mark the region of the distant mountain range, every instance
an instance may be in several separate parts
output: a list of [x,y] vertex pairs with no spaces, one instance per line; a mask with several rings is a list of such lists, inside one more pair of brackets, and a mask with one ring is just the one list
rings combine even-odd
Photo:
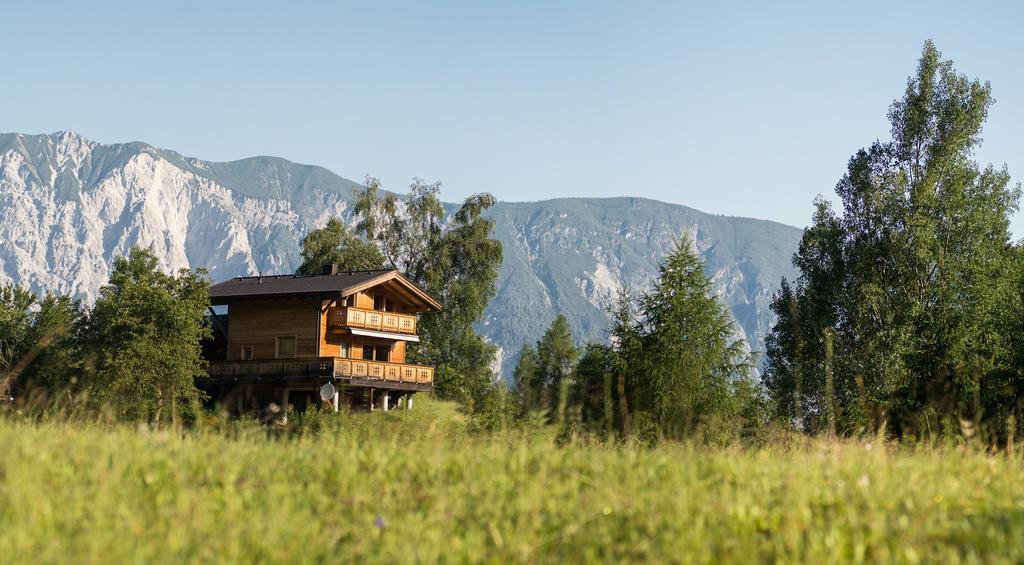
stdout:
[[[138,142],[102,145],[68,131],[45,135],[0,134],[0,281],[15,281],[38,291],[64,292],[90,302],[107,279],[113,258],[134,246],[151,247],[169,269],[206,266],[215,282],[244,274],[292,272],[298,263],[301,237],[334,215],[350,220],[353,189],[360,186],[321,167],[300,164],[274,157],[257,157],[224,163],[207,162]],[[793,277],[790,259],[802,235],[800,229],[770,221],[707,214],[687,207],[638,198],[563,198],[529,203],[498,203],[491,211],[506,254],[495,296],[479,329],[501,348],[502,368],[507,375],[521,345],[536,340],[559,311],[568,317],[577,340],[604,340],[605,310],[621,284],[643,290],[653,280],[660,260],[683,231],[692,234],[722,300],[728,305],[752,348],[759,351],[772,318],[768,303],[782,276]]]

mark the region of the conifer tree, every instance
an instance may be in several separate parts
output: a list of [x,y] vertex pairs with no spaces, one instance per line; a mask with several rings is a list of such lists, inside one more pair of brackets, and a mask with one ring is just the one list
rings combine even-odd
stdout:
[[522,413],[526,414],[540,409],[541,385],[539,378],[539,362],[536,350],[532,345],[526,344],[521,349],[513,375],[513,383],[516,401],[519,405]]
[[643,412],[647,420],[662,437],[680,439],[697,435],[716,441],[729,435],[741,409],[736,396],[737,384],[748,380],[755,361],[742,339],[736,337],[735,323],[728,312],[712,293],[710,280],[705,273],[703,262],[692,249],[692,240],[684,235],[659,268],[659,277],[652,290],[641,297],[639,307],[640,320],[636,333],[639,338],[627,354],[631,382],[629,400],[635,413]]
[[541,394],[541,405],[551,411],[553,417],[559,421],[564,420],[565,412],[567,406],[569,389],[572,383],[572,375],[579,357],[579,351],[573,340],[567,318],[559,313],[537,344],[538,378]]

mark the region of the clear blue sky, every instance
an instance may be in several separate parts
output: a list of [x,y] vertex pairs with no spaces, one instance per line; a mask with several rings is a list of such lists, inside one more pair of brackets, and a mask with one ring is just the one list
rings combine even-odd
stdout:
[[[388,188],[403,190],[412,176],[444,181],[446,199],[457,200],[472,192],[488,191],[505,200],[534,200],[562,196],[646,196],[712,212],[765,218],[805,226],[815,193],[830,193],[854,150],[888,134],[887,107],[901,92],[927,37],[965,73],[991,81],[996,99],[978,159],[1008,166],[1015,180],[1024,178],[1024,12],[1020,3],[943,2],[667,3],[641,2],[210,2],[53,3],[41,1],[6,3],[0,18],[0,131],[35,133],[72,129],[103,143],[140,140],[212,161],[269,154],[324,166],[355,181],[367,174],[381,177]],[[1014,232],[1024,236],[1024,215],[1017,214]]]

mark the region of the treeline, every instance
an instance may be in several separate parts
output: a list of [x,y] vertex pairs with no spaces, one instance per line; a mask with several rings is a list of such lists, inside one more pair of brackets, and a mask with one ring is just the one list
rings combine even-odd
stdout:
[[200,411],[201,393],[195,388],[195,378],[204,375],[205,363],[200,346],[210,331],[206,317],[209,281],[204,271],[182,270],[171,276],[160,270],[157,259],[148,250],[132,249],[128,257],[116,258],[109,283],[102,287],[91,309],[64,296],[47,295],[41,298],[17,285],[5,285],[0,292],[0,399],[8,400],[11,394],[63,396],[77,403],[76,409],[105,411],[121,418],[159,423],[193,419]]
[[1009,228],[1011,214],[1017,210],[1021,187],[1011,185],[1007,168],[980,167],[973,156],[993,100],[989,84],[964,77],[928,42],[904,95],[890,107],[891,140],[878,141],[854,154],[835,191],[841,203],[838,210],[819,196],[813,218],[792,261],[800,273],[796,281],[784,281],[771,306],[778,319],[767,339],[766,387],[772,400],[775,419],[784,425],[810,433],[858,434],[882,432],[901,437],[935,438],[941,435],[986,435],[989,442],[1009,441],[1020,432],[1024,382],[1024,266],[1021,243],[1012,243]]
[[652,289],[635,297],[628,289],[621,292],[611,313],[608,344],[591,343],[580,349],[573,341],[565,316],[559,315],[535,346],[523,347],[515,371],[511,398],[514,419],[536,419],[559,426],[563,433],[596,435],[608,439],[636,438],[649,443],[661,439],[724,443],[759,438],[767,429],[769,410],[755,376],[755,358],[737,332],[734,320],[713,294],[710,281],[689,237],[682,237],[662,264]]

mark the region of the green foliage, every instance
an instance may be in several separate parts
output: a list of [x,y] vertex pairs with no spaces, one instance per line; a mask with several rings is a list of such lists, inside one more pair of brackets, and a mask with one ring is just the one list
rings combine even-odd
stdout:
[[579,351],[572,339],[568,321],[564,315],[558,314],[535,347],[527,345],[521,351],[514,375],[514,382],[517,400],[523,414],[540,411],[559,423],[563,422],[569,401],[569,392],[573,382],[574,374],[579,356]]
[[15,390],[26,390],[30,388],[59,389],[69,384],[81,367],[75,339],[75,331],[80,318],[79,306],[67,298],[48,294],[40,300],[28,290],[19,286],[8,284],[0,288],[0,398]]
[[[589,344],[573,372],[572,417],[590,431],[606,436],[634,437],[650,443],[663,439],[724,443],[760,437],[767,425],[767,405],[761,389],[751,376],[755,361],[742,339],[735,338],[735,322],[713,293],[701,259],[692,249],[692,241],[684,235],[664,261],[652,290],[642,295],[635,307],[631,291],[624,289],[612,309],[609,345]],[[552,357],[561,361],[575,360],[577,352],[568,337],[568,329],[564,321],[554,323],[546,335],[549,349],[565,353]],[[539,374],[545,375],[545,366],[552,366],[551,374],[561,374],[559,363],[547,363],[538,342]]]
[[340,270],[352,271],[357,270],[374,270],[383,268],[385,260],[380,251],[374,244],[364,241],[348,230],[339,218],[331,218],[324,227],[312,231],[303,239],[301,255],[302,262],[297,270],[298,274],[311,275],[320,274],[324,265],[337,264]]
[[711,292],[711,285],[699,256],[691,249],[693,241],[684,236],[661,266],[658,279],[651,291],[640,296],[638,325],[618,341],[633,347],[622,352],[628,369],[627,388],[636,417],[649,420],[659,435],[673,439],[696,437],[717,441],[739,436],[734,428],[742,407],[737,392],[739,384],[748,381],[755,362],[742,339],[735,339],[736,327],[728,312]]
[[564,421],[569,386],[579,355],[579,351],[572,339],[567,318],[560,313],[537,344],[538,375],[537,379],[541,388],[541,404],[554,412],[558,422]]
[[392,193],[381,193],[377,180],[367,179],[366,188],[357,194],[355,212],[359,219],[358,230],[364,237],[378,245],[388,265],[406,274],[444,305],[444,311],[421,315],[418,329],[424,341],[408,349],[410,360],[435,366],[435,390],[442,398],[457,399],[472,407],[492,395],[495,382],[493,370],[497,348],[475,332],[474,325],[481,320],[488,303],[495,293],[495,285],[502,258],[502,244],[491,237],[495,221],[482,215],[496,203],[494,197],[488,194],[470,195],[451,218],[447,218],[438,197],[440,186],[415,179],[406,198],[401,200]]
[[193,379],[205,375],[205,362],[201,353],[201,341],[211,333],[204,317],[209,304],[208,292],[209,282],[202,269],[194,273],[184,268],[175,276],[165,274],[159,268],[157,259],[150,251],[133,248],[128,257],[116,258],[109,284],[102,287],[87,324],[90,357],[95,366],[93,389],[96,397],[116,407],[120,415],[129,419],[143,419],[158,423],[175,418],[181,413],[194,413],[200,396]]
[[[980,167],[972,158],[992,99],[989,85],[959,75],[929,41],[903,98],[894,102],[889,112],[893,139],[856,152],[836,190],[842,202],[841,214],[820,198],[812,224],[805,232],[793,264],[801,271],[794,287],[785,283],[772,304],[778,320],[766,344],[768,355],[766,382],[774,401],[778,418],[809,431],[825,429],[834,405],[838,430],[848,433],[885,426],[895,434],[925,434],[940,427],[931,414],[943,419],[947,427],[957,420],[974,421],[987,417],[980,407],[997,395],[1007,402],[1007,390],[1020,371],[1012,366],[1014,333],[1009,332],[1003,316],[1020,317],[1006,309],[1020,286],[1007,223],[1019,200],[1020,188],[1010,188],[1008,171]],[[832,335],[833,355],[826,356],[827,335]],[[989,413],[1006,415],[1005,407]]]
[[521,406],[523,414],[541,410],[541,392],[542,388],[540,380],[539,361],[536,349],[531,345],[527,344],[521,349],[513,375],[513,384],[517,403]]

